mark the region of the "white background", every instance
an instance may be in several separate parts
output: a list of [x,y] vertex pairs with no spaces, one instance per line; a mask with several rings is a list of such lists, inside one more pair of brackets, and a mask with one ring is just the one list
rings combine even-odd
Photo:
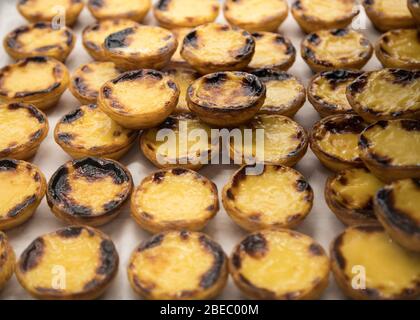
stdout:
[[[324,199],[324,184],[329,172],[322,167],[309,149],[307,154],[296,167],[309,181],[315,192],[314,207],[307,219],[296,229],[315,238],[328,250],[331,240],[343,230],[343,226],[328,208]],[[143,240],[151,236],[147,232],[142,230],[130,217],[127,204],[118,218],[101,228],[106,233],[111,236],[115,243],[120,256],[120,266],[118,275],[102,299],[137,299],[129,284],[126,275],[126,268],[131,251]],[[33,162],[40,167],[48,180],[58,167],[71,158],[54,142],[53,132],[56,122],[61,116],[80,105],[68,90],[55,108],[47,113],[50,125],[49,135],[42,144]],[[44,198],[33,218],[22,226],[7,232],[17,256],[38,236],[55,230],[66,225],[53,216]],[[221,244],[229,255],[234,245],[247,234],[233,223],[222,207],[215,219],[203,230]],[[279,31],[291,39],[298,52],[297,60],[289,72],[298,77],[307,85],[312,73],[300,56],[300,43],[304,35],[300,30],[290,13],[289,16]],[[66,64],[71,71],[75,70],[78,66],[92,60],[82,47],[81,32],[85,26],[95,21],[85,7],[74,29],[77,35],[76,47],[67,60]],[[135,185],[138,185],[145,176],[156,170],[141,153],[137,142],[130,152],[120,160],[132,173]],[[0,40],[13,29],[26,23],[16,10],[16,0],[0,0]],[[215,182],[220,190],[237,167],[225,165],[204,167],[200,172]],[[21,287],[14,276],[0,294],[0,299],[29,299],[30,297]],[[319,117],[308,101],[294,119],[309,130]],[[360,20],[364,30],[360,30],[374,43],[380,35],[373,28],[362,10]],[[245,298],[234,285],[230,279],[220,299],[241,299]],[[323,296],[324,299],[344,299],[331,276],[330,285]],[[13,62],[1,46],[0,51],[0,67]],[[371,70],[381,67],[374,56],[364,69]],[[155,24],[151,12],[144,23]],[[218,21],[223,21],[222,12]]]

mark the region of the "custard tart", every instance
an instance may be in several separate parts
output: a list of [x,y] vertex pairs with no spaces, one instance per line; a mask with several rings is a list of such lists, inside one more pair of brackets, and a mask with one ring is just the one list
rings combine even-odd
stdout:
[[70,224],[95,226],[99,226],[109,222],[117,217],[123,204],[129,197],[133,187],[133,183],[131,175],[127,169],[119,163],[113,160],[89,157],[70,161],[61,166],[52,176],[49,181],[47,191],[47,201],[54,215],[58,218]]
[[383,69],[381,70],[364,73],[348,86],[347,91],[347,98],[354,111],[364,118],[368,122],[374,122],[380,120],[409,119],[420,119],[420,71],[413,71],[398,69]]
[[215,21],[219,13],[219,1],[217,0],[157,0],[153,12],[157,21],[162,27],[170,29],[184,27],[190,28]]
[[98,101],[98,105],[102,111],[106,113],[111,118],[125,128],[136,129],[143,129],[156,126],[164,121],[175,109],[178,102],[180,91],[174,81],[168,76],[156,70],[142,69],[143,70],[130,71],[122,74],[118,77],[105,83],[100,90]]
[[151,0],[89,0],[87,6],[90,12],[96,20],[115,19],[124,18],[139,22],[143,21],[151,7]]
[[336,69],[361,69],[369,60],[373,53],[373,48],[368,39],[362,33],[349,29],[335,29],[331,30],[321,30],[307,35],[303,41],[301,47],[301,51],[302,57],[308,65],[314,72],[318,72]]
[[107,61],[108,59],[105,55],[103,44],[106,38],[110,35],[117,32],[125,29],[134,27],[138,25],[136,22],[128,19],[111,19],[99,21],[85,27],[82,33],[83,46],[91,57],[96,60],[101,61]]
[[95,105],[84,105],[68,113],[61,118],[56,125],[54,132],[54,138],[57,144],[67,153],[73,158],[81,158],[89,156],[107,158],[118,160],[120,158],[128,152],[135,142],[138,135],[137,131],[124,128],[110,118]]
[[[261,163],[276,165],[282,165],[292,167],[305,155],[308,145],[308,137],[305,129],[296,122],[285,116],[260,114],[247,124],[240,127],[242,133],[243,141],[237,141],[234,136],[230,143],[230,152],[231,158],[236,164],[244,162],[248,164]],[[251,130],[252,135],[247,139],[249,131],[247,130]]]
[[176,168],[158,171],[146,177],[134,191],[131,198],[131,214],[135,221],[144,229],[152,233],[157,233],[172,230],[183,230],[198,231],[203,229],[206,225],[216,214],[219,209],[219,205],[217,188],[215,184],[205,177],[191,170],[178,167]]
[[188,88],[187,97],[188,108],[195,113],[201,120],[211,125],[222,127],[226,126],[233,127],[247,122],[254,117],[261,108],[264,103],[266,95],[266,90],[265,85],[261,82],[257,76],[243,72],[217,72],[202,77],[197,80]]
[[287,71],[293,64],[296,58],[296,50],[290,40],[280,34],[267,32],[254,32],[252,35],[255,41],[255,52],[253,57],[247,68],[249,70],[253,70],[263,68],[271,68],[271,69]]
[[[44,175],[37,166],[21,160],[2,159],[0,162],[0,186],[2,191],[0,197],[0,230],[7,230],[21,225],[33,216],[45,194],[47,185]],[[1,253],[0,255],[0,271],[1,269]]]
[[375,213],[387,232],[391,238],[404,247],[413,251],[420,252],[420,179],[406,179],[396,181],[386,186],[377,193],[375,199]]
[[253,37],[247,32],[243,30],[223,24],[209,23],[198,27],[189,32],[184,38],[181,50],[181,55],[187,62],[191,66],[202,74],[206,74],[221,71],[235,71],[242,70],[248,66],[254,54],[255,48],[255,42]]
[[62,20],[61,15],[63,15],[64,21],[67,26],[73,26],[76,22],[80,13],[84,6],[84,2],[81,0],[18,0],[17,8],[21,15],[27,20],[32,23],[44,21],[45,22],[49,22],[53,21],[59,16]]
[[250,32],[261,31],[276,31],[283,22],[288,17],[288,4],[286,0],[249,0],[243,1],[231,0],[227,0],[224,5],[223,12],[226,19],[231,25],[239,27]]
[[3,42],[5,50],[13,59],[17,60],[29,57],[38,56],[46,56],[51,57],[63,62],[65,61],[75,46],[76,38],[72,30],[66,27],[64,28],[55,28],[51,23],[43,22],[39,22],[33,24],[22,26],[15,29],[6,35]]
[[196,80],[199,78],[199,74],[195,71],[191,69],[187,68],[179,67],[174,68],[167,68],[162,71],[171,78],[175,82],[179,89],[180,93],[178,103],[173,113],[185,113],[190,112],[190,109],[188,108],[187,99],[186,97],[189,86]]
[[205,234],[186,231],[172,231],[165,233],[160,233],[141,243],[134,251],[131,256],[128,267],[128,279],[134,291],[144,298],[150,300],[202,300],[215,298],[224,289],[228,276],[228,260],[221,246]]
[[263,114],[274,114],[283,115],[291,118],[299,111],[306,101],[306,91],[304,86],[301,81],[292,75],[285,72],[271,69],[258,69],[251,72],[251,73],[259,78],[266,87],[266,97],[263,105],[258,113]]
[[390,30],[402,28],[409,28],[415,26],[415,21],[408,8],[407,0],[363,0],[363,5],[365,9],[367,15],[373,24],[376,29],[383,32]]
[[354,168],[344,170],[328,178],[325,187],[325,200],[331,210],[337,217],[340,221],[349,226],[367,224],[378,223],[374,213],[373,204],[373,200],[377,192],[385,185],[376,177],[365,168]]
[[121,74],[120,70],[111,62],[101,62],[92,62],[82,65],[76,69],[71,77],[69,88],[70,92],[78,99],[81,104],[96,104],[100,89],[104,83],[115,78]]
[[199,120],[193,113],[185,113],[170,116],[161,124],[157,127],[143,131],[140,140],[140,148],[146,158],[152,162],[157,168],[168,168],[181,167],[194,170],[198,170],[204,165],[209,163],[216,150],[216,144],[213,143],[211,136],[211,128]]
[[309,33],[325,29],[336,29],[345,28],[350,25],[352,21],[359,13],[359,11],[356,6],[357,4],[355,0],[294,0],[291,11],[293,16],[303,31]]
[[4,233],[0,231],[0,293],[12,276],[14,272],[15,266],[15,262],[16,258],[12,247],[11,246],[7,237]]
[[184,38],[188,33],[192,31],[192,28],[176,28],[171,30],[171,32],[175,35],[178,44],[175,52],[171,58],[169,65],[172,67],[189,67],[188,63],[185,60],[181,55],[181,51],[184,39]]
[[110,238],[99,230],[83,226],[70,226],[38,237],[23,251],[16,265],[16,275],[19,282],[25,290],[35,298],[51,300],[64,300],[95,299],[104,293],[117,273],[119,261],[119,257],[114,244]]
[[123,70],[136,70],[145,68],[154,69],[161,69],[168,63],[175,52],[178,44],[175,35],[166,29],[154,26],[138,25],[139,26],[127,28],[109,35],[103,43],[103,47],[106,59],[115,63],[117,67]]
[[392,30],[382,35],[376,45],[375,49],[376,55],[384,67],[392,68],[413,69],[420,69],[420,30],[412,29],[399,29],[395,30]]
[[223,189],[222,194],[223,205],[226,211],[233,221],[247,231],[255,231],[265,229],[294,228],[302,222],[312,209],[313,199],[313,191],[306,179],[298,172],[292,168],[276,165],[265,165],[260,175],[246,175],[246,165],[238,170],[230,179]]
[[356,167],[364,167],[364,163],[360,157],[358,144],[360,135],[364,129],[368,126],[360,116],[351,114],[342,114],[329,116],[317,122],[312,128],[310,136],[310,143],[311,149],[325,167],[333,171],[339,171]]
[[416,299],[420,294],[419,282],[420,278],[420,255],[409,251],[400,246],[390,239],[381,226],[367,225],[369,226],[356,226],[347,229],[332,242],[331,249],[332,270],[337,283],[342,290],[348,297],[359,300],[377,300]]
[[417,0],[408,0],[408,7],[413,17],[416,21],[419,26],[420,23],[420,2]]
[[48,121],[46,115],[33,106],[20,103],[12,103],[8,104],[0,104],[0,130],[1,134],[0,139],[0,158],[10,158],[22,160],[27,160],[34,156],[43,140],[45,139],[48,133],[49,127]]
[[273,300],[304,300],[319,299],[329,282],[330,262],[325,250],[312,238],[303,234],[289,230],[263,230],[251,234],[244,238],[234,249],[229,260],[229,269],[234,282],[243,293],[252,299]]
[[56,105],[61,96],[67,88],[69,84],[69,73],[65,65],[53,58],[37,56],[39,57],[31,57],[20,60],[17,63],[8,65],[0,69],[0,103],[23,103],[32,104],[42,110],[49,109]]
[[327,71],[316,74],[311,80],[307,90],[308,92],[308,97],[309,101],[319,114],[322,117],[326,117],[331,115],[353,113],[354,111],[347,99],[346,92],[348,86],[360,76],[364,73],[364,72],[340,69]]
[[400,179],[413,178],[420,178],[420,120],[413,120],[404,119],[398,120],[380,121],[371,125],[363,131],[360,136],[359,143],[360,154],[361,158],[370,171],[382,180],[387,182]]

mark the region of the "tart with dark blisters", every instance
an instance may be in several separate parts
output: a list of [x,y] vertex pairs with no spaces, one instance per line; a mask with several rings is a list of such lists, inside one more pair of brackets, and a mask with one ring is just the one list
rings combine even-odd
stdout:
[[359,141],[360,156],[367,167],[379,178],[384,181],[390,181],[408,178],[420,178],[420,120],[391,120],[389,121],[380,121],[368,127],[361,135]]
[[381,36],[375,47],[377,57],[381,62],[384,67],[392,68],[413,69],[420,69],[420,30],[412,29],[399,29],[389,31]]
[[151,0],[89,0],[87,6],[92,15],[98,20],[113,19],[117,19],[124,18],[139,22],[143,21],[151,7]]
[[199,74],[195,71],[191,69],[187,68],[178,67],[176,68],[172,68],[164,69],[164,73],[170,77],[176,84],[179,88],[180,92],[178,103],[173,113],[185,113],[190,112],[187,102],[187,91],[189,87],[193,82],[199,78]]
[[98,107],[121,126],[132,129],[143,129],[153,127],[163,122],[175,109],[178,102],[180,91],[174,81],[168,76],[156,70],[143,69],[134,71],[127,72],[112,80],[105,83],[100,90],[98,101]]
[[157,0],[153,12],[156,19],[161,26],[169,29],[183,27],[194,27],[215,21],[219,13],[219,1],[215,0]]
[[359,14],[359,10],[357,9],[355,0],[315,0],[317,1],[309,0],[297,0],[293,3],[291,11],[295,19],[303,31],[308,33],[325,29],[341,28],[345,28],[350,25],[353,19]]
[[0,103],[15,103],[15,102],[32,104],[42,110],[51,108],[56,105],[61,96],[67,88],[69,83],[69,74],[65,65],[55,59],[46,57],[31,57],[19,61],[14,64],[8,65],[0,69]]
[[203,121],[212,125],[222,127],[227,126],[231,127],[239,125],[248,121],[259,111],[264,103],[266,95],[266,89],[264,84],[254,75],[242,72],[218,72],[201,77],[189,87],[187,94],[187,99],[188,107]]
[[349,103],[347,99],[346,92],[347,86],[363,74],[363,72],[340,69],[322,72],[314,76],[311,80],[307,90],[308,92],[308,98],[310,102],[322,118],[331,115],[339,114],[354,113],[354,111]]
[[247,167],[245,166],[238,170],[232,177],[223,189],[222,196],[223,204],[226,211],[232,219],[237,224],[247,231],[254,231],[265,229],[294,228],[304,220],[311,210],[313,201],[313,191],[306,179],[297,171],[288,167],[272,165],[265,165],[260,175],[251,175],[246,172]]
[[283,115],[292,118],[300,109],[304,104],[306,100],[306,91],[304,86],[301,81],[292,75],[285,72],[271,69],[258,69],[251,72],[261,80],[266,87],[266,97],[263,105],[258,113],[263,114],[274,114]]
[[137,131],[126,129],[110,118],[95,105],[84,105],[63,116],[56,125],[54,133],[54,138],[57,144],[67,153],[74,158],[81,158],[89,156],[107,158],[113,159],[117,160],[127,153],[135,142],[138,135]]
[[131,285],[135,292],[147,299],[158,300],[197,300],[210,299],[219,295],[226,285],[228,274],[227,258],[220,245],[206,235],[201,233],[185,231],[170,231],[172,232],[158,234],[140,244],[131,255],[128,267],[128,277]]
[[175,36],[177,40],[178,45],[176,50],[171,59],[169,64],[172,66],[179,67],[179,66],[184,67],[189,67],[188,63],[185,60],[181,55],[181,51],[184,39],[184,38],[188,33],[192,31],[192,28],[176,28],[171,30],[171,31]]
[[115,78],[121,74],[120,70],[111,62],[91,62],[78,67],[71,77],[69,89],[74,96],[79,100],[81,104],[96,104],[100,89],[104,83]]
[[396,181],[386,186],[377,193],[375,199],[375,213],[389,235],[398,243],[410,250],[420,252],[420,179],[406,179]]
[[[140,140],[140,148],[146,158],[152,162],[157,168],[168,168],[181,167],[194,170],[198,170],[206,164],[208,164],[218,145],[212,143],[211,132],[211,127],[200,121],[196,116],[191,113],[183,113],[185,114],[172,115],[167,118],[162,124],[157,127],[143,131]],[[160,137],[168,137],[167,142],[157,137],[160,132]],[[165,131],[169,130],[171,134],[166,135]],[[193,132],[200,134],[199,139]],[[201,136],[204,133],[208,136]]]
[[380,31],[384,32],[390,30],[402,28],[407,28],[415,26],[415,21],[410,12],[407,5],[407,0],[363,0],[363,5],[365,9],[367,15],[375,27]]
[[24,250],[16,266],[16,276],[23,288],[34,297],[40,299],[56,299],[67,300],[94,299],[100,296],[108,287],[118,271],[119,258],[114,244],[110,238],[99,230],[83,226],[70,226],[38,237]]
[[[83,0],[18,0],[17,8],[21,15],[30,22],[41,22],[39,21],[49,22],[53,21],[58,18],[59,15],[64,15],[65,21],[64,21],[67,26],[73,26],[76,22],[80,13],[84,6]],[[62,20],[58,20],[57,22],[62,22]]]
[[[44,176],[38,167],[27,162],[23,161],[6,159],[0,160],[0,187],[2,191],[0,195],[0,230],[7,230],[18,226],[24,223],[33,216],[46,192],[46,181]],[[1,268],[1,253],[0,255],[0,270]]]
[[16,261],[15,255],[13,249],[10,244],[7,237],[4,233],[0,231],[0,293],[12,276],[14,272],[15,266],[15,259]]
[[374,122],[380,120],[409,119],[420,119],[420,71],[413,71],[398,69],[383,69],[378,71],[373,71],[365,73],[348,86],[347,91],[347,98],[354,111],[364,118],[368,122]]
[[290,40],[280,34],[267,32],[256,32],[251,34],[255,40],[255,52],[253,57],[248,66],[249,71],[262,68],[271,68],[271,69],[287,71],[293,64],[296,58],[296,50]]
[[125,29],[134,27],[138,25],[136,22],[128,19],[111,19],[109,20],[102,20],[88,26],[83,30],[82,35],[83,45],[84,47],[92,58],[99,61],[108,61],[104,51],[103,44],[106,38],[110,35]]
[[53,27],[50,23],[42,22],[38,23],[22,26],[7,34],[3,42],[6,51],[10,56],[16,60],[40,55],[54,58],[64,62],[73,49],[75,44],[76,38],[73,32],[68,28],[62,28],[58,29]]
[[[246,164],[257,163],[262,163],[276,165],[281,165],[293,167],[306,153],[308,145],[308,137],[304,128],[294,121],[287,117],[280,115],[268,115],[263,114],[255,116],[252,121],[240,128],[242,132],[243,141],[237,141],[233,138],[230,144],[230,155],[235,164],[243,164],[245,159]],[[246,129],[252,129],[252,136],[247,139]],[[260,138],[264,138],[264,144],[258,142]]]
[[181,50],[181,56],[186,60],[188,64],[201,73],[204,74],[221,71],[231,71],[242,70],[248,66],[254,54],[255,48],[255,42],[252,36],[248,32],[222,24],[210,23],[198,27],[194,29],[185,36]]
[[329,116],[317,122],[312,129],[310,136],[310,141],[311,149],[325,167],[335,172],[356,167],[363,167],[364,164],[360,157],[358,145],[360,133],[368,126],[361,117],[357,115],[347,114]]
[[328,178],[325,187],[325,199],[332,212],[336,215],[338,219],[346,225],[360,225],[378,223],[373,210],[373,199],[379,189],[383,187],[383,183],[365,168],[355,168],[342,171]]
[[371,300],[416,299],[420,294],[420,255],[409,251],[395,243],[385,232],[381,226],[356,226],[347,229],[332,242],[331,249],[332,270],[337,283],[344,293],[351,298],[361,300]]
[[168,63],[175,52],[178,44],[175,35],[165,29],[154,26],[138,25],[138,26],[125,29],[109,35],[105,40],[103,46],[106,59],[115,63],[117,67],[123,70],[136,70],[145,68],[156,69],[161,69]]
[[48,183],[47,196],[47,202],[55,216],[60,219],[71,224],[97,226],[105,224],[116,218],[119,213],[121,208],[130,195],[133,187],[132,177],[127,168],[114,160],[87,157],[77,160],[70,161],[61,166],[52,176]]
[[416,0],[408,0],[408,7],[412,15],[417,22],[417,24],[420,24],[420,1]]
[[373,53],[373,48],[368,39],[362,33],[349,29],[334,29],[332,30],[322,30],[309,34],[303,41],[301,47],[301,53],[303,58],[310,68],[315,72],[338,69],[361,69],[369,60]]
[[327,287],[330,269],[329,259],[323,248],[313,239],[303,234],[289,230],[264,230],[249,235],[235,247],[229,261],[230,273],[235,283],[243,293],[251,298],[269,300],[295,300],[318,299]]
[[20,103],[0,104],[0,158],[12,158],[22,160],[29,159],[34,156],[43,140],[45,139],[48,133],[49,127],[48,121],[46,115],[33,106]]
[[276,31],[283,22],[288,17],[288,3],[284,0],[247,0],[243,1],[233,0],[226,0],[224,6],[224,16],[231,25],[239,27],[250,32],[261,31]]
[[146,177],[134,191],[131,198],[131,214],[135,221],[144,229],[150,232],[155,233],[173,230],[183,230],[198,231],[203,229],[206,225],[216,214],[219,209],[219,205],[217,189],[216,185],[205,177],[193,171],[181,167],[158,171]]

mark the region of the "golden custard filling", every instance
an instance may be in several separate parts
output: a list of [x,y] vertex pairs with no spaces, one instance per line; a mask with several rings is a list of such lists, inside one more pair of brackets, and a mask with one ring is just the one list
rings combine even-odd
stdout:
[[162,241],[159,245],[140,252],[135,252],[131,259],[130,270],[131,276],[137,278],[138,282],[146,286],[148,285],[153,286],[153,295],[157,296],[161,295],[174,294],[189,291],[193,291],[201,288],[200,283],[202,278],[212,267],[216,259],[211,252],[205,248],[196,235],[189,234],[189,239],[182,239],[177,231],[165,234]]
[[381,49],[385,51],[389,55],[399,60],[420,62],[420,32],[415,29],[399,29],[401,30],[392,31],[388,32],[382,39],[380,43]]
[[97,269],[101,262],[100,257],[102,237],[96,236],[90,236],[87,230],[83,230],[80,236],[71,238],[64,238],[56,234],[48,234],[42,237],[43,243],[43,254],[37,265],[33,268],[25,272],[21,275],[26,287],[33,290],[45,288],[46,289],[51,288],[56,281],[57,273],[61,270],[65,270],[65,292],[72,293],[83,292],[89,282],[97,277]]
[[259,68],[280,66],[284,64],[288,63],[295,53],[295,50],[290,42],[282,36],[278,34],[274,33],[262,32],[253,34],[255,41],[255,52],[253,57],[248,67],[254,69]]
[[219,4],[217,0],[171,0],[169,1],[159,1],[162,3],[157,5],[156,9],[159,14],[159,18],[163,19],[163,23],[167,21],[170,24],[194,27],[198,24],[203,24],[207,22],[211,22],[215,20],[219,11]]
[[305,16],[314,17],[318,20],[330,22],[333,22],[344,17],[352,14],[355,8],[355,4],[353,0],[340,0],[336,1],[326,0],[300,0],[299,2],[301,7],[303,8],[303,12]]
[[189,69],[178,68],[174,69],[169,69],[165,72],[177,85],[180,91],[179,99],[178,104],[175,111],[180,112],[190,112],[190,109],[188,107],[186,96],[187,96],[187,91],[190,85],[196,80],[198,76],[196,72]]
[[195,178],[195,174],[188,173],[180,175],[166,174],[161,182],[155,183],[152,181],[142,185],[140,189],[135,195],[134,202],[136,206],[153,217],[153,220],[165,221],[188,220],[197,220],[205,218],[209,216],[208,207],[214,204],[215,195],[212,188],[207,184],[203,184],[203,180]]
[[26,1],[21,1],[18,5],[19,9],[26,14],[29,14],[30,16],[49,17],[53,17],[57,16],[58,7],[63,8],[64,12],[68,12],[77,7],[74,6],[80,6],[84,5],[73,0],[28,0]]
[[243,31],[237,30],[224,25],[214,23],[210,23],[196,28],[186,36],[193,34],[196,39],[193,44],[189,45],[189,41],[185,43],[181,51],[182,56],[184,51],[188,51],[188,54],[192,54],[204,64],[207,63],[220,63],[237,62],[237,55],[240,51],[243,48],[247,45],[249,36],[243,34]]
[[379,12],[387,17],[400,18],[407,18],[412,19],[412,16],[408,8],[406,0],[375,0],[372,5],[373,9],[378,12]]
[[323,152],[346,161],[351,161],[355,160],[359,158],[359,152],[358,145],[359,135],[354,133],[338,133],[326,132],[322,137],[322,138],[317,140],[316,142],[319,146]]
[[102,6],[97,7],[90,3],[95,1],[90,1],[89,5],[90,5],[92,10],[97,14],[103,16],[110,16],[110,17],[119,15],[123,15],[127,14],[128,15],[127,19],[132,13],[143,12],[147,12],[150,8],[151,4],[151,0],[101,0]]
[[331,181],[330,185],[334,198],[347,207],[351,209],[362,209],[369,205],[379,189],[383,187],[383,183],[371,173],[364,169],[350,169],[342,172],[335,178]]
[[273,108],[280,108],[284,109],[288,107],[295,102],[297,98],[301,95],[304,89],[302,85],[294,78],[290,78],[285,80],[273,80],[265,81],[264,83],[266,87],[266,98],[260,112],[269,111]]
[[390,161],[389,165],[414,166],[420,166],[420,145],[420,130],[415,130],[409,131],[402,127],[399,121],[387,121],[388,124],[385,129],[378,125],[371,127],[362,134],[369,142],[368,152],[377,154],[378,155],[384,157]]
[[359,104],[377,112],[390,114],[403,112],[412,112],[420,110],[420,77],[407,82],[406,81],[400,82],[397,77],[394,77],[392,70],[386,69],[384,70],[370,73],[367,83],[361,92],[354,95],[354,101]]
[[329,271],[329,261],[325,254],[317,255],[311,253],[310,247],[313,243],[309,237],[297,237],[285,232],[263,232],[263,235],[267,242],[267,251],[260,257],[253,257],[247,254],[241,255],[241,263],[240,274],[258,288],[267,289],[279,295],[308,290],[314,286],[315,281],[319,280],[320,275],[325,276]]
[[[126,146],[132,139],[135,136],[134,131],[124,128],[110,118],[97,107],[87,106],[83,106],[78,109],[82,115],[78,118],[69,122],[64,120],[60,121],[56,129],[57,138],[63,137],[64,143],[79,148],[96,150],[103,148],[121,148]],[[69,135],[70,139],[66,139]]]
[[[284,160],[293,153],[303,147],[305,136],[303,129],[296,123],[287,117],[275,115],[259,115],[253,119],[249,125],[241,128],[241,130],[252,129],[252,144],[245,140],[242,144],[242,149],[237,149],[237,142],[233,141],[231,143],[235,151],[241,153],[242,150],[245,157],[257,157],[257,160],[262,161],[262,159],[258,159],[259,156],[263,155],[263,161],[267,163],[275,163],[279,161]],[[257,130],[259,131],[263,130],[264,144],[256,142],[258,138]]]
[[45,129],[45,123],[41,123],[27,108],[19,108],[11,110],[7,105],[0,105],[0,132],[2,132],[2,136],[0,140],[0,151],[10,148],[17,147],[22,144],[30,142],[31,140],[38,131]]
[[336,110],[345,111],[352,111],[352,108],[347,99],[346,92],[347,86],[355,80],[354,78],[346,81],[341,81],[332,85],[330,81],[321,76],[317,78],[314,84],[312,93],[315,97],[315,99],[319,98],[323,102],[336,108]]
[[[19,205],[20,205],[32,197],[37,196],[41,188],[41,181],[38,172],[32,168],[29,170],[21,164],[15,170],[0,170],[0,187],[2,191],[0,194],[0,220],[10,218],[9,213],[15,209]],[[38,180],[35,178],[38,177]]]
[[250,217],[258,214],[261,222],[269,224],[276,223],[290,223],[289,218],[296,215],[304,215],[311,209],[311,202],[307,201],[308,196],[308,192],[298,192],[297,187],[302,176],[293,170],[282,169],[278,171],[274,168],[267,166],[265,172],[257,176],[252,175],[248,176],[244,179],[240,180],[239,184],[232,189],[235,197],[234,204],[239,211],[241,216]]
[[346,231],[343,237],[342,243],[339,250],[346,262],[344,270],[346,276],[352,279],[355,275],[353,272],[353,267],[358,266],[363,266],[366,274],[366,288],[373,289],[377,289],[386,297],[401,294],[404,289],[415,288],[420,278],[420,255],[412,253],[393,242],[385,232],[365,232],[351,228]]
[[227,1],[228,11],[225,10],[226,14],[233,19],[241,23],[246,23],[253,24],[260,21],[269,21],[274,18],[287,12],[288,8],[287,2],[282,0],[258,0],[236,1]]
[[393,195],[393,205],[396,210],[402,212],[410,217],[420,225],[420,210],[419,212],[420,204],[420,188],[417,183],[410,179],[395,181],[391,186]]
[[14,97],[18,94],[24,92],[36,92],[46,90],[57,82],[57,78],[55,72],[56,64],[52,62],[40,63],[30,61],[24,66],[20,65],[12,65],[11,68],[3,73],[0,82],[0,89],[1,89],[7,92],[7,96]]

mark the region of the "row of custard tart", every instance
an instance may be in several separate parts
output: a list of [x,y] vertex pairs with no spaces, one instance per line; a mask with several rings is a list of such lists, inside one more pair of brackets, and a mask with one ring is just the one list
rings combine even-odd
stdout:
[[[334,240],[331,246],[329,259],[323,248],[312,238],[297,232],[283,229],[258,231],[247,236],[236,245],[229,259],[219,244],[204,234],[190,231],[172,231],[158,234],[144,241],[132,252],[127,269],[129,281],[134,291],[145,299],[210,299],[219,295],[226,285],[229,273],[237,286],[246,296],[256,299],[279,299],[295,300],[319,298],[327,287],[331,269],[339,286],[347,296],[356,299],[416,299],[419,295],[418,282],[420,278],[420,255],[406,250],[393,242],[380,226],[355,226],[347,229]],[[0,252],[5,261],[0,267],[0,287],[4,286],[15,270],[18,281],[26,291],[36,298],[47,299],[94,299],[104,293],[117,273],[119,264],[118,253],[111,239],[100,231],[90,227],[72,226],[36,238],[23,252],[16,263],[15,256],[6,236],[0,232]],[[54,286],[52,268],[58,265],[66,269],[66,287]],[[362,268],[365,284],[358,286],[353,284],[355,267]]]

